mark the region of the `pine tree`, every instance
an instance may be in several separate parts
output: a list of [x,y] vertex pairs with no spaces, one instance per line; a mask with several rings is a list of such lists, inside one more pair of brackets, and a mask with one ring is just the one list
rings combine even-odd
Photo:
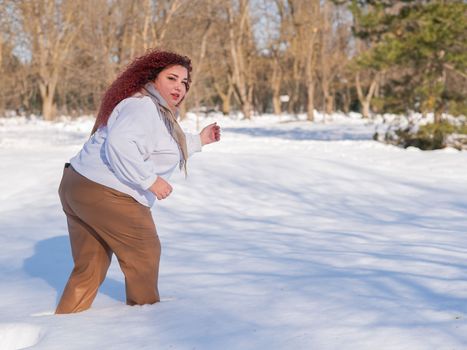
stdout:
[[[397,71],[399,76],[390,87],[392,96],[387,96],[387,103],[403,105],[408,108],[424,112],[433,111],[435,116],[435,122],[439,123],[451,96],[446,81],[447,74],[461,75],[466,80],[467,54],[467,4],[463,1],[452,1],[435,0],[431,1],[413,0],[396,1],[380,0],[352,0],[351,9],[359,24],[355,31],[356,36],[372,42],[371,48],[358,57],[358,64],[363,67],[374,69],[378,71]],[[397,102],[393,97],[401,97]]]

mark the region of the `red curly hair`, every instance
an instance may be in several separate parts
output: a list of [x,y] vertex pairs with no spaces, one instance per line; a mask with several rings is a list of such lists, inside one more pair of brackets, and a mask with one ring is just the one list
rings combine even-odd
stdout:
[[104,93],[96,120],[91,135],[101,126],[106,125],[109,118],[113,110],[118,103],[124,99],[129,97],[141,90],[144,85],[151,81],[154,81],[160,72],[169,66],[180,65],[186,68],[188,72],[188,81],[186,85],[186,91],[188,92],[191,81],[191,75],[192,67],[190,57],[180,55],[174,52],[162,51],[156,49],[151,51],[144,55],[135,59],[127,67],[108,88]]

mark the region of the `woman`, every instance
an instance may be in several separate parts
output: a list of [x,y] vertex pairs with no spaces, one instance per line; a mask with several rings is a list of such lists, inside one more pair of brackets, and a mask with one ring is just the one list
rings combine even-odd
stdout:
[[90,138],[79,153],[66,164],[59,190],[60,199],[67,218],[74,267],[56,310],[57,314],[78,312],[88,309],[92,303],[111,263],[111,257],[114,252],[125,276],[126,302],[130,305],[152,304],[160,301],[157,285],[160,255],[160,244],[150,210],[155,201],[167,198],[173,190],[167,180],[177,165],[186,172],[186,163],[189,156],[205,145],[220,140],[220,128],[214,123],[204,128],[199,135],[184,134],[177,121],[178,108],[190,87],[191,62],[189,58],[174,53],[155,50],[134,60],[106,91]]

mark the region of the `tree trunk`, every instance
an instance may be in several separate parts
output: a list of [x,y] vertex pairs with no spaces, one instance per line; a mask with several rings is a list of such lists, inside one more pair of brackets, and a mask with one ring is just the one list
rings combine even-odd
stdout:
[[[231,111],[231,101],[232,95],[234,88],[232,82],[232,78],[229,74],[227,77],[228,83],[227,91],[225,91],[216,79],[214,79],[213,84],[214,89],[216,90],[217,94],[221,99],[222,103],[222,111],[224,115],[229,115]],[[212,73],[212,67],[213,66],[209,65],[210,71],[211,69],[211,75]],[[214,73],[213,75],[216,76]]]
[[[436,97],[435,96],[434,113],[434,123],[437,124],[441,123],[442,119],[442,113],[444,112],[445,108],[445,104],[441,95],[442,93],[436,89],[438,93]],[[441,66],[441,73],[437,80],[437,84],[440,84],[437,86],[442,86],[441,91],[445,89],[446,79],[446,73],[445,69]]]
[[242,110],[245,119],[251,119],[252,113],[251,113],[252,111],[250,103],[250,101],[246,100],[242,105]]
[[345,114],[349,114],[350,112],[351,96],[350,89],[348,85],[346,85],[344,90],[342,93],[342,107],[343,111]]
[[273,110],[275,115],[279,115],[282,113],[281,106],[280,96],[279,93],[274,93],[273,96],[272,100],[273,104]]
[[292,70],[292,87],[290,93],[289,91],[288,113],[291,114],[295,112],[298,112],[296,108],[297,107],[300,94],[300,84],[302,80],[302,75],[303,71],[301,65],[300,59],[298,55],[294,55],[293,59]]
[[44,95],[46,96],[42,95],[42,115],[44,120],[49,121],[53,120],[55,116],[55,106],[53,102],[53,95],[49,94]]
[[358,97],[362,110],[362,118],[369,118],[371,113],[371,109],[370,107],[372,98],[373,98],[376,88],[378,84],[378,73],[374,75],[369,88],[366,94],[364,94],[362,86],[360,80],[360,73],[357,73],[355,79],[356,88]]
[[273,94],[272,98],[273,110],[274,114],[279,115],[282,113],[281,108],[280,93],[282,76],[283,76],[280,64],[280,60],[278,56],[279,54],[275,51],[272,61],[273,68],[272,69],[271,83],[272,93]]
[[310,84],[308,87],[307,96],[307,120],[310,121],[314,121],[314,84]]
[[252,112],[252,100],[251,67],[246,56],[249,48],[247,38],[251,38],[251,27],[249,21],[249,0],[240,0],[239,5],[238,14],[236,14],[232,3],[230,1],[227,8],[230,51],[233,72],[232,77],[233,83],[235,88],[235,92],[240,103],[243,114],[245,119],[250,119]]
[[164,41],[168,26],[172,19],[174,15],[182,4],[181,0],[172,0],[170,4],[170,8],[165,12],[165,16],[162,27],[159,34],[158,39],[158,43],[164,42]]
[[328,115],[332,114],[332,113],[334,109],[334,99],[332,95],[325,95],[325,113]]
[[229,115],[231,111],[230,96],[230,95],[228,96],[221,96],[222,102],[222,113],[225,115]]
[[56,110],[54,102],[54,98],[56,85],[56,82],[42,82],[39,84],[39,88],[42,101],[42,113],[43,119],[49,121],[54,119]]
[[[307,22],[303,35],[304,41],[307,45],[305,49],[306,54],[305,58],[305,83],[307,91],[307,121],[314,121],[314,93],[316,81],[316,66],[318,53],[316,49],[316,45],[319,32],[318,23],[310,26]],[[319,18],[320,9],[318,0],[310,1],[310,7],[306,9],[312,12],[312,19]]]
[[366,99],[364,99],[364,100],[359,103],[361,103],[362,111],[362,117],[365,118],[369,118],[370,114],[370,100]]
[[332,13],[331,2],[325,1],[321,3],[322,8],[321,19],[321,29],[319,33],[318,44],[319,42],[319,58],[317,63],[319,64],[317,71],[320,77],[321,85],[321,89],[324,96],[324,112],[328,115],[332,114],[334,106],[334,97],[331,92],[331,86],[338,70],[338,65],[336,65],[338,48],[337,46],[332,46],[333,33],[331,24],[332,18]]
[[146,53],[149,48],[149,42],[150,44],[149,37],[149,28],[151,20],[152,15],[151,8],[151,0],[146,0],[143,6],[144,6],[144,16],[143,27],[141,35],[142,39],[144,53],[145,51]]

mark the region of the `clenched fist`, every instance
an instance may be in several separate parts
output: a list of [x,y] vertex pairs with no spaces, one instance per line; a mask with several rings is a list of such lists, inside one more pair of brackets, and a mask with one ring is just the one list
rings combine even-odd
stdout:
[[173,190],[171,185],[161,177],[159,175],[156,180],[153,184],[149,189],[152,193],[154,193],[158,200],[161,200],[166,198],[171,194],[172,190]]

